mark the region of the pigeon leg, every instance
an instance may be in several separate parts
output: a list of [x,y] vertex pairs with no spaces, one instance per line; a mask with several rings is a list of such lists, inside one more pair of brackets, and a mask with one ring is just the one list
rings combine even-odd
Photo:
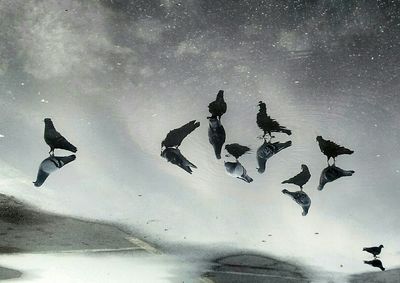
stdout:
[[50,157],[51,156],[54,156],[54,149],[51,149],[49,152]]

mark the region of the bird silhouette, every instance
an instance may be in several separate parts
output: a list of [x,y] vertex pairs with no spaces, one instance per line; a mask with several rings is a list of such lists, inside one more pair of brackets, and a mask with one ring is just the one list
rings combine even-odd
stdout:
[[77,148],[73,145],[56,130],[52,121],[50,118],[45,118],[44,121],[45,125],[44,134],[44,138],[45,142],[49,145],[50,149],[49,153],[50,155],[54,155],[54,150],[57,149],[62,149],[67,150],[73,152],[77,152]]
[[272,134],[273,132],[277,132],[284,133],[288,135],[291,135],[291,130],[287,129],[287,128],[282,126],[275,120],[270,117],[267,113],[266,105],[264,102],[260,101],[258,105],[259,107],[259,111],[257,114],[256,121],[258,126],[264,133],[262,137],[263,137],[264,139],[267,134],[272,138],[273,138]]
[[169,148],[166,148],[162,151],[161,156],[173,164],[178,166],[190,174],[192,174],[192,169],[190,168],[197,168],[196,166],[184,157],[178,148],[171,147],[167,147]]
[[219,159],[221,158],[221,152],[223,144],[225,143],[226,135],[224,128],[219,119],[215,117],[208,117],[209,121],[208,137],[210,143],[213,147],[215,154],[216,158]]
[[211,117],[215,117],[219,119],[220,120],[222,115],[227,112],[227,105],[225,101],[224,100],[224,91],[220,89],[216,97],[216,100],[210,103],[208,107],[210,114],[211,112]]
[[339,178],[346,176],[351,176],[356,172],[352,170],[344,170],[340,168],[335,165],[329,165],[321,171],[320,179],[318,189],[318,190],[322,190],[327,183],[337,180]]
[[382,263],[381,260],[377,259],[375,259],[368,261],[364,261],[364,263],[370,265],[374,267],[380,268],[382,270],[380,271],[385,271],[385,268],[384,268]]
[[45,181],[50,174],[58,170],[67,164],[75,160],[76,156],[75,155],[65,156],[57,156],[51,155],[51,156],[43,160],[40,165],[39,168],[37,175],[36,181],[32,182],[36,187],[40,187]]
[[282,182],[282,184],[291,183],[289,184],[294,184],[299,186],[301,190],[303,189],[303,185],[305,185],[309,180],[311,176],[310,172],[307,166],[308,165],[302,164],[301,166],[302,170],[300,173],[293,177],[289,179]]
[[168,148],[169,147],[174,147],[178,148],[186,137],[187,136],[197,128],[200,126],[200,122],[196,122],[196,120],[192,120],[179,128],[171,130],[167,135],[165,139],[162,141],[161,145],[162,149],[164,147]]
[[302,215],[305,216],[307,215],[311,204],[311,200],[309,196],[303,191],[301,191],[291,192],[285,189],[281,191],[283,192],[281,193],[289,195],[297,204],[301,206],[303,210]]
[[191,168],[198,168],[194,164],[187,160],[182,154],[178,148],[186,137],[197,128],[200,126],[200,122],[195,122],[197,121],[193,120],[178,128],[170,131],[162,142],[161,145],[162,153],[161,151],[161,156],[171,163],[180,167],[187,172],[191,174],[192,172]]
[[330,158],[333,158],[335,165],[335,160],[337,156],[345,154],[349,155],[353,153],[354,153],[354,151],[339,145],[332,141],[323,139],[322,136],[317,136],[317,138],[316,139],[319,145],[321,151],[325,156],[326,154],[328,165],[329,163]]
[[233,156],[237,159],[244,154],[250,151],[250,148],[246,146],[241,145],[237,143],[232,143],[234,144],[229,144],[225,145],[225,149],[227,150],[229,154]]
[[264,140],[263,144],[257,149],[257,153],[256,153],[258,165],[257,169],[259,173],[261,173],[265,172],[267,160],[280,151],[290,146],[291,146],[292,142],[290,141],[284,143],[276,142],[272,143],[265,140]]
[[385,248],[383,247],[385,246],[381,245],[377,247],[367,247],[363,248],[363,251],[365,251],[372,254],[375,258],[381,253],[382,248]]
[[235,161],[237,162],[226,162],[224,163],[227,174],[231,176],[242,180],[248,183],[250,183],[254,180],[249,176],[247,175],[247,171],[239,161]]

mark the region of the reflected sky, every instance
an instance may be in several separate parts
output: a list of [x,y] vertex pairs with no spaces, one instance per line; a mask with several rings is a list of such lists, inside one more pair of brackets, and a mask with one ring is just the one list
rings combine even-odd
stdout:
[[[221,243],[252,249],[284,259],[291,259],[320,271],[354,273],[369,270],[361,247],[384,244],[382,259],[387,269],[398,267],[400,248],[398,219],[400,215],[398,182],[400,177],[399,85],[399,39],[400,17],[398,4],[387,1],[236,1],[179,1],[175,0],[143,1],[106,0],[100,1],[27,1],[3,0],[0,4],[0,110],[1,192],[13,195],[48,210],[76,216],[116,221],[144,234],[153,242],[188,242],[200,244]],[[216,159],[208,140],[208,105],[222,88],[229,109],[221,119],[226,132],[226,144],[238,142],[251,148],[253,153],[242,156],[240,161],[254,180],[251,184],[226,176],[223,162],[229,158]],[[32,186],[38,163],[46,157],[48,148],[43,139],[44,117],[51,117],[56,127],[78,147],[77,160],[50,177],[40,190]],[[279,136],[279,142],[292,141],[292,145],[271,158],[263,175],[257,172],[256,150],[261,144],[256,119],[259,100],[267,104],[269,114],[292,131],[291,137]],[[160,144],[168,132],[195,118],[202,125],[186,139],[180,148],[198,168],[190,175],[160,158]],[[317,191],[320,173],[326,166],[326,159],[321,153],[315,140],[317,134],[355,150],[352,156],[338,157],[336,166],[355,171],[354,175],[328,184],[324,191]],[[312,177],[303,190],[312,198],[312,206],[306,218],[300,215],[298,207],[280,192],[286,186],[279,184],[298,169],[301,164],[308,164]]]

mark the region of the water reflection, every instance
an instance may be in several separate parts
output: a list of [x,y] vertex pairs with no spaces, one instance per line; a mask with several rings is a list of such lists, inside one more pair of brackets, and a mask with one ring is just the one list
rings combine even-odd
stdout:
[[51,155],[51,156],[43,160],[40,164],[39,169],[37,175],[36,181],[33,182],[36,187],[40,187],[45,181],[50,174],[58,170],[67,164],[75,160],[76,159],[76,155],[64,156],[57,156]]
[[221,122],[218,118],[214,117],[208,117],[209,121],[209,125],[208,134],[209,141],[212,146],[214,150],[215,155],[217,159],[221,159],[221,155],[222,147],[225,142],[226,136],[224,128]]
[[258,168],[257,168],[259,173],[261,173],[265,172],[267,160],[280,151],[292,145],[291,141],[284,142],[286,143],[276,142],[272,143],[272,142],[264,140],[263,144],[259,147],[256,154],[257,156]]
[[364,263],[370,265],[374,267],[376,267],[382,270],[383,271],[386,269],[384,268],[382,263],[381,260],[377,259],[374,259],[369,261],[364,261]]
[[303,210],[302,215],[305,216],[307,215],[311,204],[311,200],[309,196],[303,191],[301,190],[302,191],[291,192],[286,189],[282,190],[282,193],[289,195],[297,204],[301,206]]
[[194,119],[179,128],[171,130],[161,144],[161,156],[171,163],[180,167],[187,172],[191,174],[192,172],[191,168],[197,168],[196,166],[184,157],[178,148],[186,137],[197,128],[200,126],[200,122],[196,122]]
[[344,170],[340,168],[335,165],[328,165],[327,167],[322,170],[319,183],[318,190],[323,190],[324,187],[327,183],[332,182],[342,177],[347,176],[351,176],[356,172],[352,170]]
[[248,183],[250,183],[254,180],[249,176],[247,175],[247,171],[244,167],[238,160],[242,155],[249,152],[250,148],[246,146],[241,145],[237,143],[232,143],[234,144],[226,144],[225,148],[231,156],[235,157],[236,161],[234,162],[226,162],[224,163],[227,174],[231,176],[242,180]]

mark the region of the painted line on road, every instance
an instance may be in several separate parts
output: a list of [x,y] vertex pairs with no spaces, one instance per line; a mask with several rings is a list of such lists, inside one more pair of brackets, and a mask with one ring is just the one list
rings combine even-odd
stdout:
[[140,247],[128,247],[124,248],[113,248],[93,249],[87,249],[71,250],[51,251],[34,251],[28,253],[35,254],[47,254],[66,253],[92,253],[111,252],[129,251],[136,250],[144,250]]
[[215,283],[215,282],[208,278],[202,277],[200,278],[200,282],[207,283]]
[[163,253],[157,249],[149,244],[149,243],[143,241],[137,238],[133,237],[127,237],[124,239],[126,239],[133,244],[134,244],[146,251],[152,254],[156,254],[160,255]]

